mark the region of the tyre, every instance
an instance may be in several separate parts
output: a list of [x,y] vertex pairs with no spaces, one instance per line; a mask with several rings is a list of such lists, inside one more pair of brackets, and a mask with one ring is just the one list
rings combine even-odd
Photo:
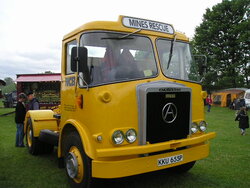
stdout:
[[196,161],[192,161],[194,162],[191,162],[181,165],[170,168],[169,170],[174,173],[184,173],[188,171],[194,166]]
[[91,184],[92,179],[91,174],[91,160],[86,154],[83,147],[79,134],[76,132],[72,132],[68,134],[63,142],[64,147],[63,152],[64,154],[66,173],[68,177],[71,187],[78,188],[89,188]]
[[27,124],[26,133],[26,141],[29,153],[33,155],[44,154],[48,154],[52,152],[53,152],[54,146],[46,143],[41,142],[37,137],[34,137],[33,128],[31,119],[29,119]]

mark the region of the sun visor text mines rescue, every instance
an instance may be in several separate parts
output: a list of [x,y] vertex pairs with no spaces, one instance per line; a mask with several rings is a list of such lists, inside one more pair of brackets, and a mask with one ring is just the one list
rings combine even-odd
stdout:
[[152,31],[165,33],[170,34],[174,34],[174,29],[171,25],[164,23],[148,20],[138,18],[128,17],[123,17],[122,20],[123,25],[126,27],[139,29],[150,30]]

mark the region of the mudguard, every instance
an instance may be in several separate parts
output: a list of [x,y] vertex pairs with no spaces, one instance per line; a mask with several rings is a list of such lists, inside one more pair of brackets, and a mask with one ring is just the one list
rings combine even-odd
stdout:
[[[69,125],[73,126],[77,131],[80,136],[81,140],[82,140],[82,144],[84,148],[85,153],[87,154],[89,158],[94,159],[96,157],[96,153],[94,147],[93,139],[90,138],[92,138],[90,133],[89,132],[87,127],[83,125],[79,122],[73,119],[69,119],[69,120],[65,122],[65,125]],[[65,130],[62,130],[66,127],[64,126],[60,132],[59,143],[58,152],[58,156],[59,158],[62,157],[63,154],[61,146],[62,142],[62,132]]]
[[39,137],[40,131],[44,129],[47,129],[53,131],[58,131],[57,120],[57,119],[53,117],[54,113],[52,110],[31,110],[27,112],[24,125],[24,133],[26,133],[26,130],[28,121],[32,121],[33,131],[34,138],[35,137]]

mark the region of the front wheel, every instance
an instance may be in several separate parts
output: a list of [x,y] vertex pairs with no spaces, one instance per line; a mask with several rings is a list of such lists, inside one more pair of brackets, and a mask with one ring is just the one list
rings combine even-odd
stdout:
[[91,183],[92,178],[91,175],[91,160],[86,154],[83,147],[79,134],[76,132],[72,132],[68,135],[67,135],[64,141],[64,151],[65,161],[66,173],[68,177],[70,183],[72,187],[77,188],[89,188]]

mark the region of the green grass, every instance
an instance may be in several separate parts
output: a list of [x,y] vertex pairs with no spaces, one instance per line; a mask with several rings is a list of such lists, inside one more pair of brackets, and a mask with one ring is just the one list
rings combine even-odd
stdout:
[[6,114],[7,113],[13,112],[16,110],[13,108],[0,108],[0,115]]
[[56,153],[52,154],[53,155],[32,156],[28,154],[27,148],[18,148],[14,147],[15,141],[16,126],[14,122],[14,114],[4,117],[0,117],[0,129],[1,127],[0,136],[0,188],[40,188],[57,187],[59,188],[68,187],[66,176],[63,169],[57,168],[57,162]]
[[[177,175],[170,174],[165,171],[151,173],[125,178],[109,180],[96,180],[95,187],[123,188],[127,187],[131,188],[183,188],[181,187],[190,188],[198,187],[205,188],[223,187],[228,188],[246,188],[250,187],[250,137],[250,129],[246,136],[241,136],[238,126],[238,122],[234,122],[234,111],[225,108],[213,107],[210,113],[205,114],[209,125],[209,131],[213,131],[217,132],[217,137],[211,141],[211,152],[208,158],[198,161],[194,167],[187,174]],[[65,173],[65,169],[61,169],[57,168],[56,149],[53,155],[32,156],[28,154],[27,148],[14,148],[16,126],[13,119],[15,115],[10,115],[5,117],[0,117],[0,187],[7,188],[51,188],[58,188],[69,187]]]
[[[4,108],[3,106],[3,102],[2,104],[3,99],[0,99],[0,115],[5,114],[10,112],[14,112],[15,110],[15,108]],[[0,122],[1,123],[1,119]],[[1,127],[1,124],[0,125]]]
[[[2,101],[2,99],[0,99],[0,116],[7,113],[14,112],[15,110],[15,108],[3,108]],[[0,121],[0,127],[1,125],[1,119]]]
[[3,101],[2,103],[3,99],[0,99],[0,108],[4,107],[3,106]]
[[0,115],[5,114],[10,112],[14,112],[15,110],[15,108],[4,108],[3,101],[2,103],[3,99],[0,99]]

